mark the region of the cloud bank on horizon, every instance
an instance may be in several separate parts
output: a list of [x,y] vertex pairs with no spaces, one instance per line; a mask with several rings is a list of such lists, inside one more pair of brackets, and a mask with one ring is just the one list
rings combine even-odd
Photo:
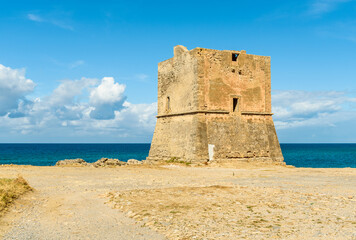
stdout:
[[288,91],[272,91],[272,110],[274,113],[274,121],[280,142],[301,143],[356,143],[355,135],[356,131],[355,125],[356,113],[356,96],[355,92],[339,91],[300,91],[290,90]]
[[275,114],[274,118],[277,129],[287,129],[314,126],[335,127],[336,124],[344,121],[356,119],[356,96],[350,96],[347,92],[335,91],[314,92],[300,91],[274,91],[272,95],[272,100],[273,104],[272,107]]
[[[0,64],[0,129],[2,133],[1,142],[144,142],[150,142],[156,121],[155,117],[157,110],[156,103],[132,104],[126,100],[125,90],[126,86],[117,82],[111,76],[100,79],[83,78],[78,80],[64,80],[47,96],[30,99],[29,95],[34,91],[36,85],[34,81],[26,78],[24,69],[13,69]],[[330,131],[337,128],[341,124],[351,124],[356,118],[356,96],[346,92],[338,91],[311,92],[289,90],[291,91],[273,91],[272,96],[274,119],[281,142],[286,142],[290,139],[312,141],[313,135],[309,136],[304,135],[298,136],[300,129],[317,128]]]
[[21,139],[29,139],[25,141],[37,141],[41,142],[50,136],[49,142],[56,142],[60,141],[69,142],[95,142],[94,138],[99,142],[123,141],[132,142],[149,142],[155,125],[156,103],[148,104],[132,104],[126,100],[125,91],[125,85],[117,83],[112,77],[105,77],[100,80],[96,79],[83,78],[79,80],[63,80],[50,95],[39,98],[31,99],[27,96],[35,90],[35,82],[26,78],[24,69],[14,69],[0,65],[0,129],[2,133],[1,142],[21,142]]

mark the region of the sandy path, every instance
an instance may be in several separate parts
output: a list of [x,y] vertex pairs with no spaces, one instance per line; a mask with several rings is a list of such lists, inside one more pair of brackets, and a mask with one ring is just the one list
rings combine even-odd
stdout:
[[[113,188],[107,187],[113,183],[110,179],[110,174],[106,176],[105,171],[96,171],[97,173],[93,175],[82,169],[57,169],[57,172],[50,168],[47,170],[40,169],[37,171],[15,169],[9,172],[19,172],[29,181],[30,185],[36,189],[36,192],[30,196],[31,204],[24,209],[20,209],[21,213],[17,218],[12,220],[12,227],[3,237],[3,239],[165,239],[164,237],[146,227],[142,227],[126,216],[117,210],[112,209],[110,205],[104,203],[108,200],[103,197],[107,192]],[[115,189],[120,189],[120,184],[118,184]]]
[[[280,192],[285,190],[288,194],[276,195],[280,197],[287,197],[294,200],[292,205],[286,202],[285,219],[293,223],[290,212],[306,196],[313,198],[315,194],[322,200],[327,196],[328,201],[320,202],[324,208],[318,215],[328,217],[337,214],[340,218],[351,219],[352,223],[340,221],[331,223],[343,230],[348,235],[343,235],[330,228],[330,222],[326,222],[319,225],[314,225],[308,232],[317,234],[314,239],[356,239],[356,232],[351,229],[356,223],[354,219],[356,215],[356,169],[319,169],[287,168],[278,166],[268,167],[248,167],[240,169],[224,168],[199,168],[176,166],[169,166],[164,168],[140,166],[99,169],[86,167],[81,168],[1,166],[0,171],[0,177],[14,177],[19,174],[29,181],[30,185],[36,189],[35,193],[28,196],[30,204],[23,204],[14,209],[18,218],[6,218],[2,224],[11,224],[4,235],[4,239],[165,239],[164,235],[168,233],[164,228],[144,227],[142,223],[129,218],[123,212],[112,208],[112,204],[104,204],[109,198],[105,196],[110,192],[117,193],[143,189],[154,190],[143,197],[153,197],[152,201],[164,195],[169,198],[172,193],[163,189],[182,187],[187,189],[181,197],[187,196],[189,202],[191,191],[188,187],[197,187],[199,192],[201,187],[212,186],[231,186],[238,189],[244,189],[252,196],[243,195],[247,202],[256,201],[255,190],[258,195],[269,197],[267,190],[274,192]],[[288,239],[301,239],[304,226],[309,226],[307,222],[300,224],[295,224],[283,226],[288,232],[291,228],[293,231]],[[228,199],[234,195],[217,192],[211,196],[219,202],[219,198]],[[264,236],[258,227],[255,231],[256,236]],[[211,229],[213,236],[219,236],[219,229],[215,230]],[[253,237],[248,227],[246,235],[254,239],[260,239]],[[162,189],[162,194],[157,196],[153,194],[158,189]],[[232,236],[214,238],[217,239],[231,239]],[[162,216],[163,220],[172,213],[168,212]],[[327,238],[328,231],[335,235],[331,238]],[[313,216],[314,212],[307,212],[305,216]],[[140,209],[139,205],[136,209],[132,208],[132,212]],[[224,209],[217,209],[223,215]],[[337,213],[334,209],[341,209]],[[186,223],[182,220],[181,225]],[[128,197],[128,201],[133,201]],[[181,239],[175,237],[171,239]]]

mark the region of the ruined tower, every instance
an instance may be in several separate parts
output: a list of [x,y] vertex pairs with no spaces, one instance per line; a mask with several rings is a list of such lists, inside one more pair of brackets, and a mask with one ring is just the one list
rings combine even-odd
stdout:
[[179,159],[183,161],[201,162],[210,161],[235,161],[239,160],[260,161],[269,161],[282,162],[283,158],[273,122],[271,110],[271,82],[270,57],[246,54],[246,51],[215,50],[198,48],[188,51],[184,46],[175,46],[174,51],[174,57],[158,64],[158,110],[157,121],[149,154],[147,160],[168,160],[172,158]]

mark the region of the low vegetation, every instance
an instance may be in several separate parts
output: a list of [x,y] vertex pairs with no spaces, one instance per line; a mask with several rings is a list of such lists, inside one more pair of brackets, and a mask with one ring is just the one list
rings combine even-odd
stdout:
[[188,166],[191,165],[191,162],[188,162],[179,160],[179,158],[175,157],[173,157],[171,158],[165,162],[168,163],[173,163],[184,164]]
[[12,179],[4,178],[0,178],[0,215],[4,214],[3,213],[14,200],[18,198],[23,194],[27,192],[32,190],[32,189],[24,178],[20,176],[16,177],[18,178]]

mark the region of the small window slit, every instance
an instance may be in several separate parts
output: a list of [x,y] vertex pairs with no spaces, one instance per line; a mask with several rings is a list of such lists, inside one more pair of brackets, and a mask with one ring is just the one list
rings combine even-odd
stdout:
[[232,53],[232,61],[237,61],[239,54],[237,53]]
[[233,112],[238,112],[238,98],[233,98]]

